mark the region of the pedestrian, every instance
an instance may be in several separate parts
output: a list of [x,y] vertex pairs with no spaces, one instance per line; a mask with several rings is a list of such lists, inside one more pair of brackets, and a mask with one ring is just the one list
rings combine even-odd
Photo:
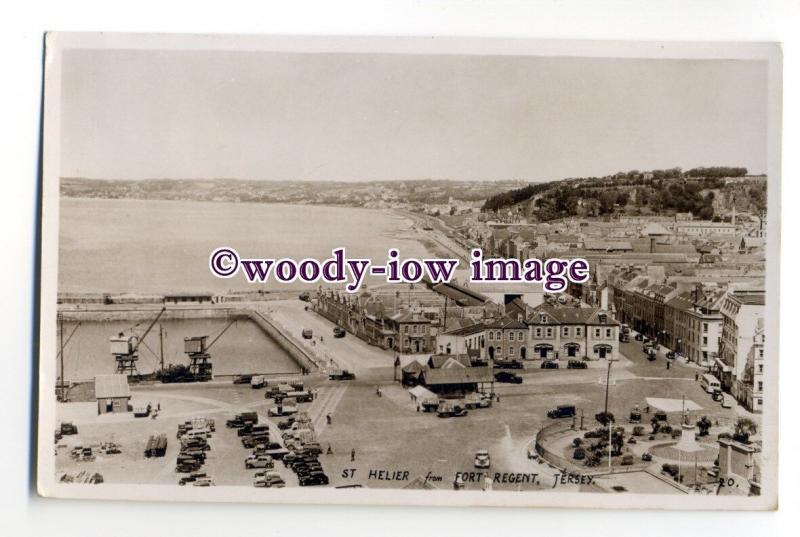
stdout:
[[160,402],[158,402],[157,405],[157,411],[159,411],[159,413],[161,409]]
[[671,362],[667,361],[666,368],[668,370],[669,370],[671,366]]
[[356,452],[354,448],[351,451],[351,462],[354,462],[355,460]]
[[695,381],[698,381],[699,379],[699,375],[696,371],[695,376]]
[[417,404],[416,411],[419,412],[420,412],[420,406],[421,405]]
[[326,416],[326,419],[328,425],[332,424],[332,416],[328,413]]
[[329,442],[327,450],[327,454],[329,455],[333,454],[332,448],[330,443]]

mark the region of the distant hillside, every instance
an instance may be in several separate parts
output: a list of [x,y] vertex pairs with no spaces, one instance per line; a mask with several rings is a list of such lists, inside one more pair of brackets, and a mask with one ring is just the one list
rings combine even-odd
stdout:
[[709,219],[736,206],[737,211],[760,213],[766,210],[766,178],[762,176],[747,176],[747,168],[721,167],[708,167],[683,171],[679,168],[643,172],[635,170],[602,177],[570,178],[552,182],[532,184],[522,188],[507,191],[488,198],[481,209],[486,212],[509,210],[545,221],[572,216],[600,216],[618,214],[674,214],[680,212],[691,212],[696,218]]

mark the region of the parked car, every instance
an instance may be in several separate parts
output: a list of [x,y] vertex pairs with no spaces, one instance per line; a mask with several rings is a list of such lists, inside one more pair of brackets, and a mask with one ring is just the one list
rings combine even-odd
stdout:
[[500,371],[502,372],[495,373],[494,377],[497,382],[505,383],[522,384],[524,380],[517,374],[505,371]]
[[483,469],[490,468],[491,464],[491,460],[489,452],[486,450],[480,450],[475,453],[474,460],[474,467],[476,468]]
[[560,405],[555,408],[547,412],[548,418],[555,419],[572,417],[576,415],[576,409],[575,405]]
[[206,478],[201,478],[193,482],[192,485],[198,487],[209,487],[214,485],[214,483],[210,478],[204,477]]
[[721,406],[724,408],[731,408],[735,406],[735,400],[730,394],[724,393],[722,395],[721,402]]
[[312,472],[309,474],[303,476],[299,478],[299,486],[309,486],[328,485],[329,481],[328,477],[322,472]]
[[271,417],[277,417],[288,416],[294,414],[298,412],[298,408],[295,406],[289,405],[273,406],[268,411],[268,415]]
[[66,436],[67,435],[74,435],[78,434],[78,427],[71,422],[62,422],[60,427],[60,431],[62,435]]
[[267,471],[267,472],[257,472],[254,479],[254,486],[258,487],[277,488],[285,487],[285,482],[281,476],[276,472]]
[[516,360],[495,360],[494,364],[494,368],[509,369],[523,369],[523,362]]
[[588,365],[585,361],[579,360],[570,360],[569,359],[567,368],[570,369],[585,369],[589,366]]
[[245,459],[245,466],[247,469],[256,468],[274,468],[274,463],[272,457],[268,456],[253,456],[251,455]]
[[344,338],[346,334],[346,331],[342,328],[338,326],[337,326],[333,328],[333,336],[336,338]]
[[311,296],[309,292],[308,291],[304,291],[299,294],[299,300],[306,302],[310,302],[311,298]]
[[553,360],[550,360],[542,362],[541,367],[543,369],[557,369],[559,368],[559,364],[557,361]]
[[312,339],[313,337],[313,331],[310,329],[303,329],[301,334],[304,339]]
[[239,375],[235,376],[233,380],[233,384],[250,384],[253,377],[253,375],[251,374],[245,374],[243,375]]
[[195,481],[202,478],[208,477],[206,473],[202,472],[195,472],[185,476],[181,477],[179,481],[179,485],[183,486],[187,484]]
[[666,358],[669,359],[675,359],[676,357],[676,353],[673,351],[668,351],[666,354]]
[[642,454],[641,459],[642,461],[649,462],[653,460],[653,456],[648,452],[646,452]]

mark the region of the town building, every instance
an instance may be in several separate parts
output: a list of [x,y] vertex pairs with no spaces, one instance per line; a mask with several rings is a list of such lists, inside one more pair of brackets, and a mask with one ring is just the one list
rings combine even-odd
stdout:
[[529,326],[529,345],[533,351],[531,358],[546,360],[571,359],[600,359],[617,360],[618,356],[619,323],[613,319],[610,313],[599,308],[582,304],[577,299],[561,303],[553,299],[532,309],[526,321]]
[[741,396],[740,400],[745,407],[752,412],[761,413],[763,408],[764,378],[764,353],[765,333],[763,319],[759,319],[757,325],[756,331],[753,337],[753,343],[748,354],[743,377],[739,381],[740,384],[736,390]]
[[759,290],[732,290],[727,294],[720,310],[723,318],[719,354],[714,368],[724,390],[730,392],[737,400],[742,401],[747,400],[747,394],[739,380],[743,379],[748,357],[753,346],[753,342],[759,328],[763,326],[765,299],[764,289]]
[[507,361],[524,360],[529,358],[528,326],[521,320],[506,315],[490,321],[485,324],[485,346],[486,352],[485,357],[490,360],[500,360]]
[[666,302],[664,311],[665,331],[662,341],[664,345],[673,350],[678,354],[686,357],[688,361],[710,368],[718,356],[718,346],[721,333],[722,317],[720,310],[726,291],[719,287],[710,288],[697,284],[693,289],[675,295]]

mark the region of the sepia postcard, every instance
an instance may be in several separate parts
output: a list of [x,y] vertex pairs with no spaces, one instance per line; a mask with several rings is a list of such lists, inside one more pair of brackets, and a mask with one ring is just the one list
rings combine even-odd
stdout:
[[46,35],[44,104],[37,480],[39,493],[47,497],[168,501],[762,510],[777,509],[780,219],[781,49],[776,43],[609,42],[438,38],[355,38],[53,33]]

